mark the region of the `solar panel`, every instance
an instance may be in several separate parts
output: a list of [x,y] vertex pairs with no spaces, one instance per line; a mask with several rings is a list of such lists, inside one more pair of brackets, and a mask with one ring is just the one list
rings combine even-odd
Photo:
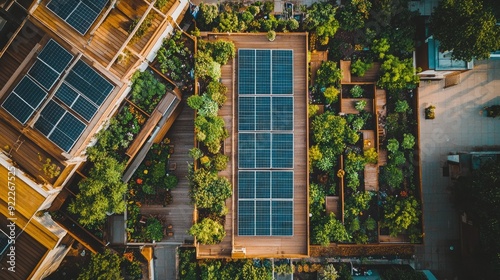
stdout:
[[294,139],[292,133],[264,133],[242,132],[238,134],[238,165],[240,169],[268,169],[272,168],[289,169],[293,169],[293,147]]
[[38,130],[54,143],[62,149],[67,152],[70,150],[86,128],[85,124],[79,120],[72,114],[63,108],[54,101],[50,100],[40,114],[40,117],[35,124],[34,127]]
[[67,83],[84,95],[91,101],[100,106],[112,91],[115,87],[92,68],[81,60],[77,62],[68,75],[65,80]]
[[21,80],[19,83],[10,94],[3,103],[2,107],[21,123],[25,124],[35,111],[40,105],[47,95],[47,93],[30,78],[25,76]]
[[286,236],[293,235],[293,171],[238,171],[238,235],[279,236]]
[[92,1],[88,0],[52,0],[47,4],[47,8],[53,12],[59,17],[65,21],[73,28],[83,36],[90,28],[104,8],[108,1],[106,0],[96,0]]
[[60,74],[55,71],[42,61],[38,60],[33,65],[28,72],[28,73],[31,77],[42,85],[46,90],[50,90],[57,80],[59,78]]
[[38,59],[41,60],[51,67],[53,70],[60,74],[64,71],[74,56],[56,42],[51,39],[45,46],[38,56]]
[[63,83],[60,87],[55,94],[56,97],[69,107],[73,109],[76,113],[83,117],[85,120],[90,121],[97,111],[98,107],[82,95],[73,89],[67,84]]

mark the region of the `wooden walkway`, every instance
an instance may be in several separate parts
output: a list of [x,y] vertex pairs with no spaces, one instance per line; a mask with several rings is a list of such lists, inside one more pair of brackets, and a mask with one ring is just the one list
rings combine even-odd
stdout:
[[341,60],[340,63],[340,68],[342,72],[342,77],[341,82],[342,84],[351,82],[351,71],[350,69],[351,65],[351,61],[345,61]]
[[172,224],[174,236],[166,237],[161,242],[167,242],[184,243],[185,240],[194,240],[187,232],[193,224],[193,206],[190,199],[189,192],[190,189],[187,177],[188,169],[187,163],[192,161],[188,153],[190,149],[194,146],[194,111],[188,106],[184,104],[184,108],[171,128],[167,135],[174,147],[174,152],[169,160],[169,164],[176,163],[176,169],[171,172],[178,177],[179,183],[177,187],[171,191],[173,196],[173,203],[164,208],[162,205],[145,205],[141,207],[141,214],[147,214],[157,215],[163,220],[165,224]]
[[366,166],[365,164],[364,177],[364,182],[365,186],[364,187],[365,191],[373,191],[378,192],[379,188],[379,172],[378,165],[376,164],[367,164]]
[[379,162],[377,163],[381,166],[386,165],[387,161],[387,150],[381,146],[384,142],[386,133],[385,127],[385,119],[387,114],[386,105],[386,91],[382,89],[377,88],[375,94],[376,110],[376,114],[378,126],[377,134],[378,142]]

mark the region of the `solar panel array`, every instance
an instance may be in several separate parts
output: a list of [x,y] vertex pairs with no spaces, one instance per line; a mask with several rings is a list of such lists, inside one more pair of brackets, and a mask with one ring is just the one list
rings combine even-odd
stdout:
[[[83,61],[79,60],[75,64],[55,92],[54,96],[41,111],[34,127],[67,153],[70,150],[86,128],[86,123],[80,120],[77,115],[87,122],[91,120],[107,97],[115,87]],[[21,123],[25,124],[42,104],[48,93],[54,86],[70,63],[74,56],[53,40],[50,40],[39,54],[35,62],[26,75],[20,81],[2,104],[2,107]]]
[[57,91],[55,95],[58,99],[71,108],[78,114],[86,120],[90,121],[104,101],[114,88],[112,84],[110,83],[84,62],[80,60],[75,65],[70,72],[61,86]]
[[106,0],[52,0],[47,4],[47,8],[53,12],[81,34],[85,35],[86,33],[95,21],[106,5],[108,1]]
[[293,126],[293,50],[274,50],[238,49],[238,169],[238,234],[244,236],[293,236],[293,203],[294,177],[293,167],[294,163],[293,154],[294,143]]
[[73,55],[67,51],[53,40],[49,40],[38,56],[35,62],[28,72],[14,89],[12,93],[7,98],[2,105],[13,117],[23,124],[25,124],[48,94],[48,91],[52,88],[72,59]]

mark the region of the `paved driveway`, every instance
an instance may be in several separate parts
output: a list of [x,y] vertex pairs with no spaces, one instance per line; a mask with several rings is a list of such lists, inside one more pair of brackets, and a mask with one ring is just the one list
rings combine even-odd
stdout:
[[[466,151],[495,145],[500,147],[500,119],[487,118],[481,114],[481,109],[486,106],[496,104],[500,105],[500,60],[477,61],[474,70],[461,74],[461,81],[459,85],[444,89],[444,81],[421,82],[419,99],[420,111],[420,132],[423,196],[424,203],[425,245],[417,249],[416,262],[417,269],[430,269],[440,279],[457,279],[460,274],[459,258],[460,250],[459,245],[458,214],[453,208],[451,201],[450,179],[442,176],[442,168],[446,160],[446,156],[449,152]],[[424,120],[424,108],[431,104],[436,106],[436,118],[432,120]],[[454,246],[454,250],[450,251],[450,246]]]

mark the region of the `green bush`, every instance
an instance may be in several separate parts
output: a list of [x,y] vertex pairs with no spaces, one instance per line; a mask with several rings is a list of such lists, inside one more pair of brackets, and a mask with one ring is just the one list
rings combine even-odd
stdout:
[[388,140],[387,149],[389,152],[394,153],[399,150],[399,143],[396,138],[395,140],[394,138]]
[[189,150],[189,153],[190,157],[191,157],[195,160],[197,160],[204,156],[203,152],[198,148],[194,147],[193,148]]
[[376,164],[378,161],[378,155],[375,149],[376,148],[370,148],[364,151],[364,156],[366,160],[367,164],[368,163]]
[[365,123],[364,119],[359,117],[358,117],[354,119],[351,125],[352,125],[353,130],[361,130]]
[[351,73],[356,76],[361,77],[362,77],[365,75],[366,71],[370,69],[372,67],[372,63],[366,62],[366,63],[361,60],[362,59],[357,59],[357,60],[351,63]]
[[396,188],[396,189],[400,187],[403,181],[403,174],[401,168],[395,165],[390,164],[385,166],[385,167],[381,173],[381,180],[387,184],[388,186],[392,188]]
[[143,237],[144,236],[146,240],[152,241],[156,241],[157,242],[162,240],[163,238],[163,227],[161,223],[158,219],[152,217],[147,219],[146,223],[146,227],[143,233]]
[[213,164],[214,168],[218,171],[222,171],[226,169],[229,161],[229,157],[225,155],[218,153],[220,154],[215,155],[213,159]]
[[363,111],[367,105],[367,101],[365,100],[360,100],[355,103],[355,109],[359,111]]
[[363,95],[364,91],[362,87],[358,85],[355,85],[355,87],[354,85],[352,89],[351,87],[350,94],[351,94],[353,98],[361,98]]
[[223,65],[227,64],[228,60],[229,60],[235,57],[236,51],[234,43],[230,41],[220,40],[218,40],[214,42],[207,43],[207,48],[210,49],[213,60],[218,63],[221,65]]
[[405,113],[409,109],[409,105],[407,101],[405,100],[397,100],[395,104],[395,112],[401,113]]
[[336,88],[332,86],[327,88],[326,88],[322,95],[324,95],[326,104],[330,104],[335,103],[338,101],[339,97],[339,90]]
[[342,74],[341,70],[337,67],[337,63],[332,61],[324,61],[320,66],[317,72],[315,83],[321,88],[326,88],[332,86],[339,88],[340,83],[342,78]]
[[226,94],[227,92],[227,87],[223,84],[218,81],[212,81],[207,85],[205,95],[217,103],[219,107],[222,107],[225,102],[226,102],[227,98]]
[[404,149],[412,149],[415,144],[415,137],[411,134],[404,133],[403,141],[401,145]]
[[190,228],[189,232],[192,236],[196,237],[197,242],[206,245],[217,244],[221,242],[225,237],[226,233],[222,224],[209,218],[205,218],[202,221],[195,224]]
[[311,118],[316,115],[316,114],[319,110],[319,106],[315,104],[309,104],[308,109],[308,117]]

